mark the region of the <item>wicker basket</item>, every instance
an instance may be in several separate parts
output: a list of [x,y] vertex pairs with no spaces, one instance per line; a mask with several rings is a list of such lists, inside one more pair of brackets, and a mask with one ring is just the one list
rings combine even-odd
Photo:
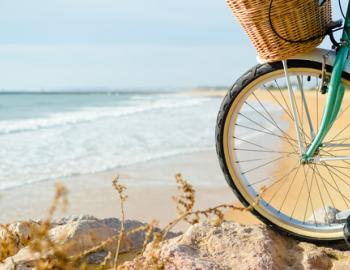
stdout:
[[[308,51],[319,45],[323,39],[328,25],[331,21],[331,1],[327,0],[323,6],[319,7],[319,0],[274,0],[270,10],[270,0],[225,0],[238,20],[245,30],[256,49],[260,58],[269,62],[286,59],[296,54]],[[270,17],[269,10],[271,11]]]

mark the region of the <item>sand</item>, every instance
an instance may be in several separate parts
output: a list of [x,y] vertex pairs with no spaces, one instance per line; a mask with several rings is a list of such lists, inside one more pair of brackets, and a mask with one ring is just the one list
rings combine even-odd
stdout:
[[[178,93],[179,95],[190,96],[198,96],[217,97],[223,97],[226,95],[227,91],[228,90],[223,90],[221,87],[220,89],[214,88],[196,88],[189,91],[185,91]],[[229,89],[229,87],[226,88]]]
[[[112,187],[112,179],[118,175],[121,183],[127,186],[126,218],[140,220],[146,222],[156,219],[160,221],[160,225],[165,225],[176,216],[176,206],[171,196],[179,195],[175,179],[175,174],[181,172],[185,179],[192,183],[196,191],[196,202],[195,209],[202,209],[225,203],[232,203],[239,204],[235,196],[228,186],[219,166],[215,149],[214,148],[193,153],[186,153],[173,156],[98,173],[70,177],[26,185],[0,192],[0,223],[8,223],[16,220],[41,219],[46,217],[48,209],[54,195],[55,182],[61,182],[68,190],[69,205],[64,213],[60,209],[56,212],[55,217],[87,214],[102,218],[107,217],[120,217],[120,205],[117,193]],[[244,223],[256,223],[257,221],[250,213],[234,212],[226,212],[228,219],[234,219]],[[197,89],[193,91],[180,93],[184,95],[217,96],[223,97],[227,92],[210,89]]]
[[[224,203],[232,203],[239,205],[238,201],[228,186],[220,169],[214,148],[193,153],[186,153],[174,156],[133,165],[104,172],[65,178],[59,180],[69,189],[69,207],[65,213],[60,212],[56,213],[56,217],[71,215],[89,214],[98,217],[120,217],[120,213],[118,197],[112,186],[111,181],[114,176],[119,175],[120,181],[128,187],[127,192],[129,197],[126,203],[126,215],[128,219],[136,219],[146,222],[156,219],[163,225],[173,219],[176,215],[175,205],[171,197],[178,194],[174,177],[177,172],[181,172],[186,179],[191,182],[196,190],[196,209],[202,209]],[[0,223],[6,223],[16,220],[44,218],[54,193],[54,180],[33,184],[5,191],[0,193]],[[225,213],[227,219],[247,224],[260,222],[248,212],[229,211]],[[297,198],[301,185],[301,178],[295,182],[299,188],[293,188],[288,195],[292,198]],[[310,111],[316,112],[314,96],[307,93]],[[292,165],[286,161],[279,163],[278,170],[288,170]],[[338,132],[344,125],[336,124],[331,132],[330,137]],[[290,211],[294,207],[294,203],[286,201],[285,205],[286,211]],[[277,184],[266,193],[267,197],[280,188]],[[277,202],[283,200],[284,191],[275,198]],[[343,137],[350,136],[350,128],[345,131]],[[293,126],[289,126],[288,134],[293,135]],[[213,95],[212,91],[205,91],[201,95]],[[215,95],[224,96],[224,92],[216,91]],[[346,119],[350,119],[350,108],[346,113]],[[317,195],[316,184],[311,194]],[[350,98],[345,96],[345,104],[349,104]],[[200,91],[195,92],[189,94],[198,95]],[[322,112],[320,107],[319,114],[320,119]],[[301,98],[296,96],[299,103]],[[312,118],[318,117],[313,113]],[[320,198],[316,204],[320,205]],[[337,202],[342,198],[336,198]]]
[[[232,192],[226,183],[217,160],[215,149],[204,151],[184,154],[138,164],[101,173],[64,178],[60,180],[69,191],[69,207],[65,213],[57,212],[56,217],[71,215],[89,214],[98,217],[120,217],[119,201],[116,193],[112,186],[111,180],[115,175],[120,175],[120,181],[128,187],[126,192],[129,197],[126,203],[126,215],[128,219],[137,219],[145,222],[155,219],[160,220],[162,226],[176,216],[175,205],[171,196],[179,194],[174,176],[177,172],[181,172],[185,178],[193,184],[196,191],[196,208],[201,209],[224,203],[231,203],[236,200]],[[54,193],[54,181],[47,181],[9,190],[0,194],[0,203],[2,211],[0,213],[0,223],[6,223],[16,220],[44,218]]]
[[[349,161],[327,161],[327,167],[321,164],[315,165],[302,165],[286,179],[277,183],[281,176],[292,170],[295,165],[299,161],[299,157],[295,156],[294,160],[289,158],[282,159],[273,169],[272,175],[280,174],[271,178],[269,183],[265,182],[266,191],[263,196],[265,200],[270,202],[272,206],[279,210],[287,216],[291,216],[301,221],[315,221],[314,214],[329,207],[335,208],[341,211],[346,210],[350,208],[350,191],[349,178],[350,170]],[[339,118],[334,124],[323,142],[327,142],[330,140],[337,139],[334,143],[345,143],[349,144],[350,132],[350,125],[348,119],[350,119],[350,93],[346,92],[344,98],[343,105],[338,116]],[[308,102],[308,106],[314,126],[315,132],[319,128],[324,106],[326,99],[326,95],[316,94],[312,92],[305,93]],[[259,221],[250,214],[231,211],[227,214],[228,218],[245,223],[255,223]],[[324,157],[332,155],[343,156],[350,156],[350,151],[348,147],[341,147],[336,149],[328,148],[320,151],[319,155]],[[296,100],[299,107],[299,112],[303,127],[309,135],[309,128],[306,116],[305,110],[301,111],[301,94],[296,94]],[[283,151],[292,151],[287,142],[280,145],[270,146],[267,148]],[[292,123],[286,131],[292,138],[296,138],[294,125],[293,127]],[[266,92],[259,97],[263,100],[271,100],[271,97]],[[284,112],[280,117],[285,120],[289,118]],[[288,92],[284,90],[285,99],[288,100]],[[252,141],[259,144],[260,138]],[[320,100],[317,106],[316,99]],[[306,141],[311,141],[307,137]],[[331,154],[327,151],[332,151]]]
[[[128,198],[126,205],[126,215],[128,219],[136,219],[146,222],[156,218],[162,225],[176,217],[176,209],[172,196],[179,195],[174,175],[180,171],[186,179],[193,184],[196,191],[196,209],[201,209],[224,203],[230,203],[237,200],[227,185],[219,166],[214,147],[204,151],[193,153],[187,153],[142,163],[98,173],[70,177],[26,185],[0,192],[0,223],[8,223],[16,220],[39,219],[45,218],[50,204],[54,195],[55,182],[63,183],[69,192],[69,205],[65,212],[57,211],[55,215],[57,218],[62,216],[87,214],[102,218],[107,217],[120,217],[120,205],[116,191],[112,187],[112,179],[118,175],[121,183],[126,185]],[[213,89],[198,89],[181,93],[188,96],[224,96],[226,92]]]
[[[338,166],[329,171],[326,166],[316,165],[302,165],[297,169],[287,178],[282,181],[276,182],[284,175],[292,169],[299,160],[298,155],[293,158],[287,158],[283,159],[276,164],[273,175],[279,171],[279,175],[271,178],[271,182],[266,184],[267,190],[262,197],[266,200],[270,202],[271,205],[285,214],[301,221],[314,221],[313,214],[328,207],[332,207],[341,210],[345,210],[350,208],[350,190],[350,186],[347,182],[349,173],[349,164],[343,161],[333,161],[327,162],[328,166]],[[340,120],[336,121],[326,138],[325,142],[331,139],[341,131],[343,133],[336,139],[345,139],[336,143],[349,143],[350,130],[346,120],[350,118],[350,111],[347,107],[350,103],[349,93],[346,93],[341,114]],[[317,116],[316,97],[315,93],[306,92],[310,114],[313,121],[315,123],[316,119],[321,120],[322,113],[322,109],[326,99],[325,95],[317,95],[320,101]],[[307,122],[305,111],[302,113],[299,106],[300,119],[303,119],[303,126],[309,135],[309,127]],[[283,143],[280,145],[276,145],[274,150],[288,151],[292,150],[288,143]],[[345,149],[340,151],[332,152],[338,156],[349,156],[350,151]],[[296,139],[294,126],[290,124],[286,133]],[[325,148],[325,151],[320,150],[320,156],[327,156],[329,148]],[[301,104],[301,96],[296,94],[297,104]],[[288,116],[285,112],[280,118],[287,120]],[[271,99],[267,96],[261,96],[262,99]],[[285,97],[288,99],[287,91],[284,91]],[[315,131],[319,125],[314,124]],[[312,173],[314,169],[317,173]],[[341,191],[342,195],[340,195],[339,190]]]

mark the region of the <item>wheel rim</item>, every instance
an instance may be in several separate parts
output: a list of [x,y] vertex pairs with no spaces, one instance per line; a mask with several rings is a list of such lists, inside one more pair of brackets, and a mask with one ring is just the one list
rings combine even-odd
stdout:
[[[224,128],[223,141],[226,164],[234,184],[246,201],[261,215],[280,227],[294,233],[308,238],[327,239],[337,239],[342,238],[342,223],[334,221],[334,216],[332,208],[342,211],[350,208],[350,178],[348,177],[350,161],[338,161],[304,164],[300,163],[300,156],[298,149],[293,121],[293,116],[287,91],[284,86],[283,70],[277,70],[261,76],[246,86],[238,95],[230,107]],[[294,93],[297,103],[300,126],[303,131],[303,143],[307,146],[311,140],[310,126],[308,122],[307,111],[303,103],[297,81],[301,79],[312,124],[316,133],[320,123],[325,96],[317,92],[318,87],[320,71],[312,68],[290,68],[289,72],[295,89]],[[350,129],[350,121],[343,121],[350,118],[350,96],[346,90],[342,108],[334,124],[336,128],[331,130],[325,140],[332,143],[350,143],[350,139],[345,135]],[[350,155],[350,151],[346,149],[327,148],[319,151],[318,155],[326,156],[341,155]],[[266,188],[257,205],[255,201],[263,186]],[[343,81],[344,86],[349,89],[348,81]]]

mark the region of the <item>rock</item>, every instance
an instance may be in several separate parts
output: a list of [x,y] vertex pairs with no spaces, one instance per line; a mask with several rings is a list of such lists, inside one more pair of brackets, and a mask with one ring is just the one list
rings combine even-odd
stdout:
[[305,269],[332,269],[333,264],[331,259],[328,255],[325,249],[319,248],[317,248],[317,246],[309,244],[301,244],[302,247],[303,245],[304,256],[302,261],[302,265],[303,265]]
[[10,232],[7,227],[0,227],[0,248],[3,250],[0,250],[0,261],[10,256],[12,256],[17,253],[20,249],[20,245],[18,237]]
[[[278,270],[282,269],[291,270],[328,270],[332,269],[341,270],[350,269],[350,251],[342,251],[334,249],[297,241],[274,232],[264,225],[243,225],[233,222],[226,221],[218,225],[213,225],[209,223],[202,223],[191,226],[184,234],[169,233],[170,238],[161,243],[158,249],[149,244],[144,253],[138,258],[124,264],[124,269],[154,269],[151,262],[157,261],[169,270],[177,269],[192,270],[224,270],[228,269],[251,270]],[[100,219],[89,216],[81,216],[79,217],[70,217],[56,221],[49,231],[50,238],[59,245],[66,244],[72,244],[68,250],[70,256],[87,250],[98,245],[103,241],[118,234],[121,226],[120,220],[114,218]],[[25,270],[34,269],[36,260],[43,256],[50,255],[49,250],[46,255],[32,254],[28,247],[24,247],[21,242],[25,243],[31,236],[31,226],[38,226],[38,223],[14,223],[7,226],[16,234],[20,249],[17,254],[6,259],[4,264],[0,264],[0,270],[12,270],[16,264],[16,270]],[[104,261],[109,252],[114,253],[116,246],[116,240],[110,244],[85,256],[85,262],[96,265]],[[133,250],[141,248],[145,238],[145,232],[138,232],[131,237]],[[126,230],[145,225],[138,221],[125,221]],[[128,251],[131,247],[123,240],[120,252]],[[0,230],[0,236],[5,232]]]
[[326,208],[321,208],[315,211],[315,213],[309,217],[307,221],[311,222],[324,223],[335,223],[337,222],[336,217],[337,213],[341,212],[337,209],[329,206],[324,207]]
[[[113,218],[100,219],[90,216],[84,215],[84,216],[64,218],[54,221],[48,233],[51,240],[58,245],[67,245],[66,252],[71,256],[79,254],[99,245],[108,239],[113,238],[113,241],[111,241],[100,249],[88,255],[86,259],[90,264],[98,264],[102,262],[109,252],[115,253],[117,242],[117,236],[122,224],[119,219]],[[33,266],[33,262],[38,259],[37,255],[33,255],[27,247],[22,248],[25,243],[31,238],[30,231],[31,226],[39,226],[39,223],[15,223],[8,226],[15,234],[19,243],[23,240],[23,245],[19,245],[16,251],[12,254],[13,256],[6,259],[4,264],[0,265],[0,269],[13,269],[13,265],[16,264],[18,269],[28,269]],[[121,241],[120,253],[132,250],[137,250],[142,248],[145,237],[145,231],[135,233],[129,237],[129,241]],[[138,221],[128,220],[123,223],[126,231],[146,225]],[[168,238],[179,235],[170,232]],[[1,238],[1,230],[0,235]]]
[[74,222],[86,220],[99,220],[95,217],[90,215],[81,215],[77,216],[71,215],[72,216],[68,216],[57,219],[54,219],[52,222],[52,227],[59,225],[63,225],[68,224]]
[[34,269],[34,265],[35,259],[39,257],[37,256],[30,251],[28,247],[24,247],[26,248],[23,248],[15,255],[6,259],[4,263],[0,265],[0,269],[3,270],[14,270],[12,269],[21,270],[25,270]]
[[93,264],[98,265],[102,263],[107,255],[108,255],[108,252],[106,251],[100,251],[102,252],[97,252],[90,254],[86,257],[86,262],[89,264]]
[[[117,228],[113,227],[106,226],[102,220],[93,219],[91,220],[86,219],[84,220],[79,220],[70,222],[66,224],[60,225],[53,228],[49,231],[49,236],[55,243],[60,244],[65,244],[69,247],[67,252],[73,255],[78,254],[93,247],[98,245],[102,242],[112,237],[117,235],[118,231]],[[109,251],[113,248],[112,245],[115,245],[115,241],[114,241],[109,245],[105,248]]]
[[32,221],[28,221],[22,222],[24,221],[20,222],[16,222],[9,225],[8,228],[13,234],[17,236],[19,241],[21,245],[21,247],[25,246],[32,237],[32,233],[40,226],[38,223]]
[[150,263],[154,258],[154,254],[158,258],[160,262],[164,263],[165,269],[171,270],[176,269],[195,270],[223,269],[258,270],[277,269],[323,270],[334,269],[349,269],[350,261],[350,251],[345,252],[329,248],[320,247],[307,243],[300,242],[280,235],[270,230],[265,225],[242,225],[232,222],[223,222],[220,226],[215,226],[208,223],[199,224],[192,226],[181,236],[165,241],[158,250],[149,245],[144,253],[141,257],[124,264],[125,269],[144,269],[151,268]]
[[[6,256],[12,256],[16,254],[19,250],[25,246],[32,237],[32,232],[40,225],[37,223],[32,221],[28,221],[22,222],[18,221],[11,224],[5,225],[2,227],[0,227],[0,242],[6,242],[11,244],[7,246],[7,252]],[[1,254],[0,257],[2,257]]]
[[[64,244],[71,245],[69,252],[72,254],[77,254],[96,246],[106,240],[117,235],[121,227],[121,223],[119,219],[113,218],[99,219],[87,217],[82,218],[70,218],[65,221],[69,222],[61,225],[57,225],[51,229],[49,233],[50,237],[54,242]],[[145,236],[145,232],[141,231],[130,235],[130,242],[123,241],[119,252],[124,252],[129,250],[142,248]],[[123,224],[126,231],[145,225],[145,224],[138,221],[128,220]],[[116,247],[116,237],[115,240],[110,242],[109,244],[105,246],[104,251],[114,252]],[[170,233],[169,238],[177,235],[173,233]]]
[[340,212],[339,211],[336,215],[336,218],[338,222],[345,222],[350,215],[350,209],[346,209],[348,210],[344,210]]

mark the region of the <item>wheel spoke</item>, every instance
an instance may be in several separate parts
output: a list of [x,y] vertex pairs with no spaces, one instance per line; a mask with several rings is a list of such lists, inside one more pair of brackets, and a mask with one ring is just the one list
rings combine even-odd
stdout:
[[319,104],[318,106],[319,102],[319,89],[318,78],[316,78],[316,84],[317,86],[315,90],[316,90],[316,119],[317,129],[317,133],[319,130],[319,106],[318,108]]
[[298,161],[292,170],[291,170],[282,178],[278,180],[272,184],[268,187],[265,189],[267,190],[271,188],[277,184],[278,183],[282,181],[282,183],[279,187],[274,193],[269,200],[267,204],[270,204],[273,199],[280,190],[284,184],[288,181],[283,181],[281,180],[288,179],[291,174],[297,169],[298,169],[300,165],[299,166],[299,161]]
[[306,173],[305,175],[305,170],[303,170],[304,174],[304,177],[305,181],[303,181],[302,185],[298,193],[298,195],[292,211],[290,217],[290,219],[292,219],[298,203],[304,187],[305,186],[305,182],[308,181],[307,178],[310,167],[309,169],[309,166],[306,172]]
[[281,158],[285,158],[285,156],[281,156],[281,157],[276,158],[263,164],[259,165],[244,172],[242,172],[243,175],[253,171],[260,168],[264,167],[273,163],[277,161],[283,159]]
[[[341,191],[337,190],[337,187],[335,187],[330,183],[329,183],[327,179],[324,178],[321,174],[317,172],[318,176],[324,180],[324,182],[328,184],[328,186],[332,187],[332,189],[338,192],[339,192],[340,195],[344,197],[343,198],[349,202],[350,202],[350,201]],[[338,176],[335,174],[334,174],[334,175]],[[315,169],[314,171],[316,171]]]
[[[280,138],[282,138],[286,140],[290,140],[289,139],[283,136],[279,135],[269,132],[268,132],[254,128],[245,126],[241,124],[236,123],[235,125],[241,127],[251,130],[263,133],[269,135],[274,136]],[[295,142],[296,142],[296,140],[292,139],[291,140]]]
[[[276,136],[280,136],[276,134],[270,130],[260,124],[246,116],[240,113],[238,114],[242,116],[246,119],[258,126],[266,130],[266,132],[273,134]],[[281,136],[284,138],[285,138],[288,143],[293,147],[293,146],[290,142],[291,137],[290,139],[289,135],[286,135],[289,137],[285,137]]]
[[[272,122],[268,120],[272,125],[273,125],[285,135],[290,139],[292,138],[286,133],[286,132],[281,129],[272,116],[268,111],[265,106],[261,103],[260,99],[254,94],[256,93],[253,93],[253,95],[258,102],[262,108],[268,115],[269,117],[272,121]],[[288,141],[292,147],[294,146],[289,142],[291,141]],[[265,117],[264,117],[265,119],[267,118]],[[253,109],[255,110],[254,107]]]
[[[272,122],[267,118],[260,112],[257,110],[247,102],[245,102],[246,106],[247,104],[248,106],[259,114],[270,123],[284,134],[286,135],[286,138],[292,139],[286,132],[281,129],[273,119],[271,115],[270,119],[271,118],[273,122]],[[291,144],[292,148],[293,147],[295,146]]]
[[[327,136],[327,140],[315,155],[315,162],[305,163],[301,162],[301,156],[313,140],[319,129],[323,108],[328,96],[320,95],[319,90],[321,70],[307,63],[302,67],[293,66],[290,70],[280,64],[270,66],[271,71],[259,73],[256,79],[254,73],[247,73],[235,86],[227,97],[231,103],[224,102],[220,116],[224,119],[224,130],[226,138],[224,152],[226,161],[231,161],[225,164],[229,169],[229,176],[237,192],[248,202],[253,203],[263,188],[260,202],[253,205],[259,214],[268,219],[273,223],[281,224],[282,229],[298,228],[302,237],[314,238],[311,232],[318,233],[321,240],[327,237],[333,237],[331,233],[336,233],[336,237],[342,237],[342,224],[334,221],[328,215],[321,219],[317,217],[319,209],[326,213],[330,207],[343,211],[350,208],[350,160],[316,161],[318,157],[330,158],[350,155],[350,122],[344,121],[350,114],[350,105],[344,107],[337,116],[332,132]],[[343,80],[345,88],[348,90],[350,85],[347,80]],[[348,100],[350,91],[346,91],[344,100]],[[218,122],[218,127],[222,130],[222,122]],[[225,118],[230,113],[228,122]],[[284,78],[289,73],[288,80]]]
[[[303,221],[305,222],[307,211],[307,210],[309,207],[309,202],[310,202],[312,213],[314,220],[317,227],[316,217],[315,216],[315,211],[310,194],[311,194],[312,187],[315,177],[315,171],[314,169],[312,175],[311,179],[311,183],[309,187],[309,180],[308,182],[306,178],[305,184],[306,183],[308,197],[307,198],[305,209],[304,215],[304,219]],[[304,166],[303,169],[305,170]]]
[[[327,213],[325,203],[323,198],[322,193],[320,188],[318,179],[316,177],[316,184],[320,197],[323,207],[324,211],[324,213]],[[331,196],[330,195],[330,194],[327,188],[322,179],[321,177],[321,181],[323,184],[324,188],[325,188],[328,195],[332,203],[333,207],[334,209],[335,207],[335,206]],[[325,215],[326,218],[328,223],[330,223],[328,217],[328,215]],[[317,168],[318,167],[315,168],[317,171],[319,175],[319,172]]]
[[267,150],[251,149],[238,148],[234,148],[233,150],[244,151],[253,152],[268,153],[275,153],[282,154],[280,153],[289,154],[296,154],[293,152],[277,151],[269,150],[271,151]]
[[294,121],[293,116],[292,118],[292,113],[291,113],[287,103],[286,100],[285,100],[283,95],[281,91],[281,94],[285,102],[286,103],[289,110],[289,112],[286,111],[286,110],[281,104],[278,100],[271,92],[267,87],[266,88],[264,84],[263,86],[265,89],[266,90],[269,92],[272,97],[280,106],[290,118],[290,119]]
[[255,143],[253,143],[244,139],[236,137],[237,136],[233,136],[233,140],[234,139],[245,142],[245,143],[255,146],[259,147],[259,148],[271,151],[275,151],[274,150],[267,148],[261,145],[259,145]]
[[278,210],[280,213],[282,209],[287,198],[293,184],[299,171],[300,167],[301,166],[299,166],[296,171],[292,179],[291,183],[290,183],[286,193],[283,200],[281,205]]
[[335,171],[336,171],[344,176],[349,179],[350,179],[350,177],[336,168],[331,166],[328,166],[328,168],[332,171],[333,171],[334,175],[338,176],[341,181],[349,187],[350,187],[350,184],[346,181],[340,177],[339,176],[338,174],[334,172]]
[[[268,188],[267,186],[266,190],[270,188],[281,181],[287,176],[291,173],[299,166],[296,165],[300,162],[296,162],[292,169],[286,174],[285,174],[280,178],[272,183]],[[274,179],[272,177],[268,177],[263,179],[262,179],[248,185],[249,186],[250,186],[254,185],[259,184],[268,180]]]
[[333,181],[339,194],[341,194],[341,196],[347,208],[348,210],[349,208],[349,206],[347,202],[344,198],[344,196],[343,196],[337,183],[334,178],[333,174],[330,170],[326,164],[325,163],[326,170],[327,168],[328,173]]

